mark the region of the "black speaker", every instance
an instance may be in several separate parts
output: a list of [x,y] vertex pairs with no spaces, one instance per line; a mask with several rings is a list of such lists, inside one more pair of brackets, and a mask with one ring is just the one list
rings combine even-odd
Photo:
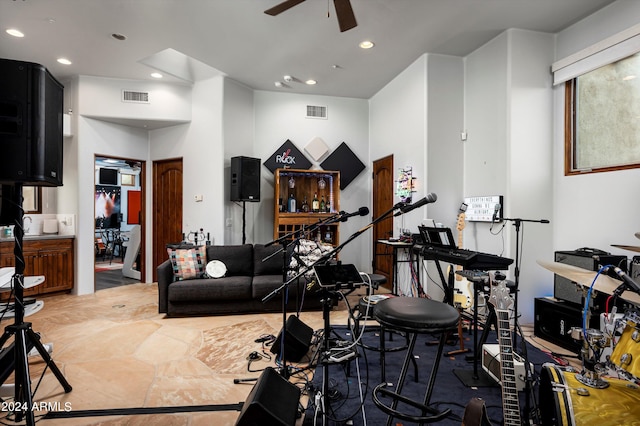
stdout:
[[[582,248],[572,251],[555,251],[555,261],[593,271],[597,271],[601,266],[608,265],[613,265],[618,267],[625,272],[627,271],[627,258],[624,256],[612,255],[609,253],[598,249],[588,248]],[[562,300],[582,306],[584,303],[584,298],[582,293],[570,280],[559,275],[554,274],[554,298]],[[618,278],[614,270],[609,270],[608,275],[614,278]]]
[[[288,361],[298,362],[306,355],[309,349],[313,333],[313,329],[305,324],[295,315],[291,315],[286,322],[286,332],[284,340],[284,351],[283,358]],[[281,354],[282,329],[271,347],[271,352],[277,355]]]
[[[535,298],[534,303],[534,335],[569,350],[578,353],[582,346],[582,342],[574,339],[570,336],[570,331],[572,327],[582,327],[582,313],[581,309],[564,301],[556,300],[545,298]],[[598,328],[600,324],[592,324],[595,319],[593,316],[589,328]]]
[[231,174],[230,197],[230,201],[248,201],[253,202],[260,201],[260,159],[240,156],[231,158]]
[[267,367],[263,372],[249,394],[246,401],[242,406],[240,414],[235,426],[292,426],[296,424],[297,408],[300,396],[300,389],[280,376],[273,368]]
[[42,65],[0,58],[0,143],[2,154],[0,161],[0,182],[7,183],[21,182],[26,185],[45,186],[62,186],[63,134],[63,86]]

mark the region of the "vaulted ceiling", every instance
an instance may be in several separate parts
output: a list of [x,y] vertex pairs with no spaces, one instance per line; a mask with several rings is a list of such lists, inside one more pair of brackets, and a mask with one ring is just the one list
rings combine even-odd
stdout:
[[[186,83],[218,74],[225,75],[253,89],[361,98],[369,98],[424,53],[465,56],[508,28],[556,33],[609,4],[614,0],[350,0],[358,26],[347,31],[340,32],[332,0],[307,0],[273,17],[263,12],[284,0],[1,0],[0,5],[0,57],[39,63],[45,66],[62,82],[74,75],[89,75],[133,79],[151,79],[150,73],[157,70],[164,74],[164,81]],[[371,40],[376,46],[365,51],[357,46],[362,40]],[[21,38],[12,37],[4,31],[15,27],[25,35]],[[61,65],[56,60],[61,57],[69,59],[72,65]],[[318,82],[311,87],[303,82],[312,78]],[[125,36],[123,41],[112,35]]]

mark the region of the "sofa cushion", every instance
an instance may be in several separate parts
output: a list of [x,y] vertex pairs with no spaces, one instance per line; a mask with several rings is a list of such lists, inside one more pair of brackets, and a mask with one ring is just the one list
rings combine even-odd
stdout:
[[[254,276],[265,275],[282,275],[283,262],[284,252],[281,245],[274,245],[267,247],[262,244],[254,244]],[[274,255],[277,251],[278,253]]]
[[216,279],[211,279],[205,278],[197,280],[187,280],[172,283],[168,289],[168,300],[171,302],[196,302],[200,303],[205,301],[218,302],[226,300],[236,300],[249,299],[252,297],[251,288],[252,277],[244,276],[235,276]]
[[172,266],[173,273],[176,280],[184,280],[200,278],[204,276],[206,264],[207,262],[205,246],[200,246],[194,247],[177,248],[167,247],[167,250]]
[[223,262],[227,270],[226,277],[239,276],[253,276],[253,247],[250,243],[243,245],[207,246],[207,258],[209,261],[216,260]]

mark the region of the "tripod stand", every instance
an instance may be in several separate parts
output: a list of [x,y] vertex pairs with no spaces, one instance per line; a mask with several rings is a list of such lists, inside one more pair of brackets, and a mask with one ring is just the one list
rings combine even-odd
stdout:
[[14,324],[7,326],[0,340],[0,347],[3,347],[10,337],[14,336],[15,388],[15,421],[21,421],[24,417],[28,426],[35,425],[34,412],[34,407],[29,370],[27,345],[33,346],[54,374],[66,393],[70,392],[72,388],[54,362],[41,342],[39,337],[33,330],[30,323],[24,321],[25,310],[24,305],[24,274],[25,264],[22,247],[23,241],[22,183],[16,183],[12,201],[16,207],[16,213],[14,231],[14,239],[15,273],[13,280],[15,303],[15,311]]

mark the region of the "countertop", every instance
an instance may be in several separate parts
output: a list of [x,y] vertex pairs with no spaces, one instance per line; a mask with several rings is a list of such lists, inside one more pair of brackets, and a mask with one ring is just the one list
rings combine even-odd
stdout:
[[[26,235],[23,237],[23,241],[42,240],[62,239],[75,238],[75,235],[70,235],[48,234],[44,234],[40,235]],[[13,237],[0,237],[0,242],[11,242],[15,241]]]

